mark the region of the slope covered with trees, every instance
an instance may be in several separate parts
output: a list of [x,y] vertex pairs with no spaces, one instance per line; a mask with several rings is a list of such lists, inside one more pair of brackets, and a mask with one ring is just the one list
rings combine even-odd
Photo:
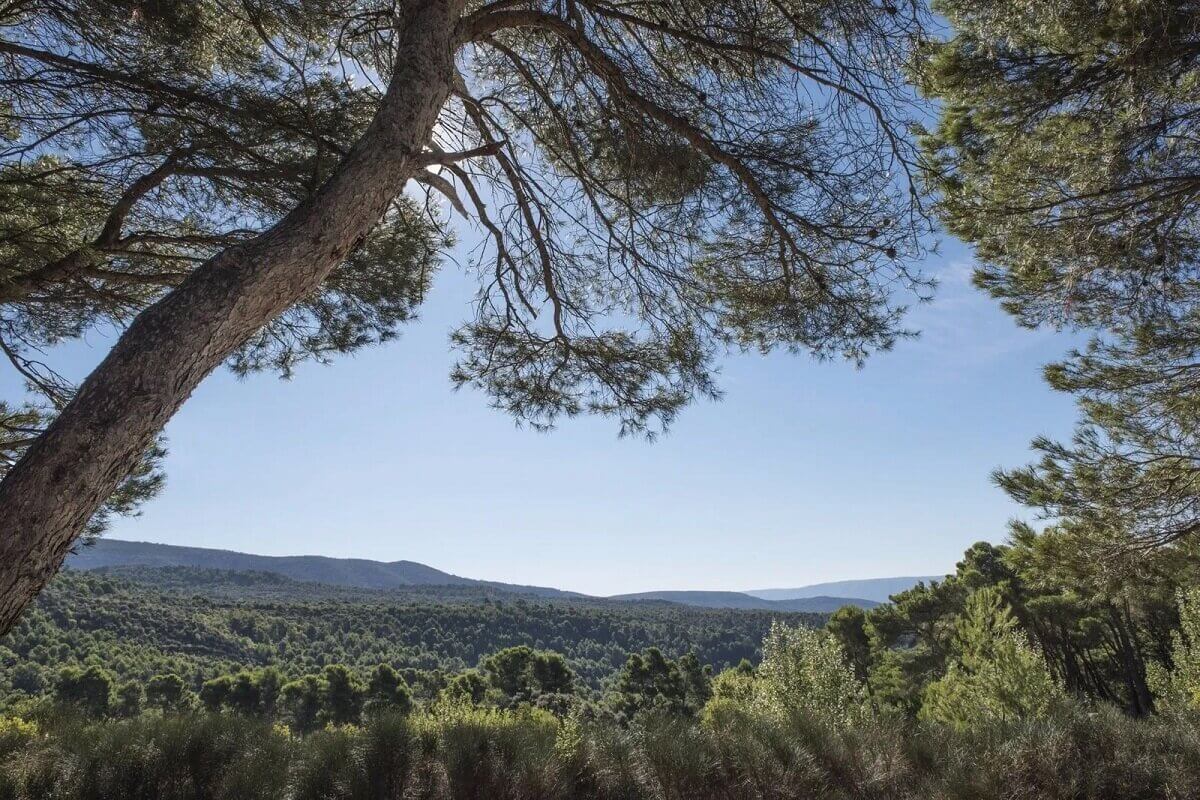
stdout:
[[385,562],[367,559],[304,555],[294,556],[265,556],[226,550],[99,538],[74,551],[64,564],[69,567],[82,570],[121,567],[184,567],[225,571],[273,573],[295,580],[371,589],[388,589],[418,585],[447,586],[490,586],[522,593],[549,596],[567,596],[573,593],[547,587],[525,586],[491,582],[450,574],[421,563],[409,561]]
[[594,691],[621,669],[630,654],[653,646],[674,657],[693,651],[702,663],[719,669],[755,657],[772,619],[779,617],[820,626],[826,616],[692,608],[665,604],[633,604],[543,599],[462,587],[414,588],[407,593],[373,592],[287,581],[270,574],[173,569],[132,574],[166,588],[95,573],[64,572],[10,634],[0,640],[0,688],[9,698],[50,693],[60,668],[97,665],[112,673],[113,681],[145,683],[157,675],[178,674],[191,691],[198,691],[205,680],[241,670],[275,666],[288,678],[319,671],[329,664],[342,664],[364,675],[382,662],[406,671],[455,673],[477,666],[482,658],[506,647],[521,645],[561,653],[584,687]]

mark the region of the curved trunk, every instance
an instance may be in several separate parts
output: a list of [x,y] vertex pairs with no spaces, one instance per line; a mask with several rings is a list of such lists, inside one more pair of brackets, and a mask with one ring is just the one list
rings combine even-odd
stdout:
[[395,70],[374,120],[328,181],[311,198],[253,241],[225,250],[201,266],[175,290],[139,315],[108,355],[81,386],[76,396],[0,484],[0,633],[6,632],[58,568],[89,519],[132,469],[163,427],[203,378],[259,328],[315,290],[377,222],[418,166],[415,156],[425,146],[450,89],[454,72],[453,35],[462,0],[409,0],[399,4]]

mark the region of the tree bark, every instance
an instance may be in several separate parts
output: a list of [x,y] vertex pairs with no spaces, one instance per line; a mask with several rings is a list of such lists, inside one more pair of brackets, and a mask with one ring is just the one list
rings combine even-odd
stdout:
[[297,301],[312,293],[380,219],[388,206],[420,166],[419,158],[451,89],[454,72],[454,30],[463,0],[409,0],[398,5],[395,70],[373,121],[327,182],[309,199],[256,239],[230,248],[210,259],[163,299],[140,314],[64,410],[0,484],[0,634],[9,631],[20,614],[55,573],[92,515],[132,470],[163,427],[201,381],[252,334]]

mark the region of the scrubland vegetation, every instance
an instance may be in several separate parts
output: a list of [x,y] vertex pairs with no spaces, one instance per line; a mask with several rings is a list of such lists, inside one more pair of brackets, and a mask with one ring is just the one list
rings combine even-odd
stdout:
[[[1115,598],[1082,601],[1062,574],[1057,594],[1027,588],[1029,539],[1004,546],[975,545],[947,580],[897,595],[893,603],[866,612],[847,606],[821,627],[775,621],[752,658],[717,669],[690,652],[671,658],[653,646],[632,655],[597,687],[581,680],[561,654],[524,645],[501,648],[468,669],[398,670],[387,662],[368,668],[331,662],[318,669],[284,661],[205,678],[168,673],[134,678],[112,672],[137,663],[99,659],[134,642],[110,641],[77,665],[64,667],[33,692],[25,659],[5,657],[8,709],[0,724],[0,797],[361,798],[409,797],[782,798],[830,797],[931,798],[1187,798],[1200,794],[1200,590],[1160,599],[1151,592],[1121,597],[1122,623],[1111,618]],[[136,587],[103,576],[72,576],[64,583],[129,593]],[[1049,603],[1060,626],[1053,633],[1080,663],[1053,649],[1037,604]],[[1152,642],[1150,619],[1172,616],[1162,642]],[[1132,661],[1115,645],[1123,633],[1139,644]],[[60,647],[72,639],[69,623],[53,630]],[[494,605],[476,600],[478,613],[495,613]],[[1080,603],[1073,616],[1062,612],[1072,597]],[[698,613],[658,606],[656,614]],[[248,605],[237,623],[254,618]],[[1093,677],[1078,681],[1079,664]]]
[[359,726],[334,727],[300,738],[266,722],[227,715],[164,715],[106,724],[62,718],[41,723],[0,723],[0,797],[193,799],[476,798],[907,798],[914,800],[988,800],[992,798],[1186,798],[1200,794],[1200,740],[1194,721],[1161,717],[1135,721],[1111,709],[1070,711],[1042,720],[990,725],[982,730],[964,731],[875,719],[845,728],[801,715],[778,717],[729,708],[700,722],[648,715],[626,729],[603,721],[559,720],[545,712],[493,710],[455,706],[408,716],[382,714]]

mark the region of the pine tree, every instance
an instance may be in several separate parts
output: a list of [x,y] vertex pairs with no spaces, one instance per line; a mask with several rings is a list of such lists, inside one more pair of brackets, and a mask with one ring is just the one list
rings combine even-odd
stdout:
[[175,711],[184,710],[190,707],[196,698],[179,675],[171,674],[153,676],[146,684],[145,689],[146,704],[150,707],[159,709],[163,711]]
[[1011,610],[997,591],[990,587],[972,592],[958,626],[956,638],[957,659],[951,663],[945,675],[927,687],[922,698],[921,718],[959,728],[1044,716],[1064,700],[1065,694],[1050,672],[1043,657],[1027,643]]
[[357,724],[360,720],[367,689],[358,677],[345,666],[341,664],[332,664],[326,666],[321,675],[322,682],[321,705],[323,719],[327,724],[340,725]]
[[412,709],[413,703],[412,695],[408,685],[390,664],[380,664],[372,671],[367,687],[364,709],[372,712],[386,710],[407,714]]
[[54,696],[57,701],[75,706],[87,714],[96,717],[104,717],[112,711],[114,699],[114,683],[111,673],[98,666],[93,665],[84,669],[77,667],[65,667],[60,672],[54,685]]
[[1200,445],[1200,391],[1196,367],[1200,360],[1200,78],[1200,5],[1172,0],[1100,4],[1083,0],[1013,3],[1006,0],[940,0],[934,6],[953,24],[952,38],[929,46],[929,59],[920,75],[924,89],[943,104],[939,126],[925,139],[930,183],[937,193],[939,210],[950,231],[972,244],[981,265],[975,279],[1024,325],[1092,329],[1100,332],[1092,344],[1046,370],[1052,387],[1076,395],[1082,415],[1078,430],[1069,443],[1039,437],[1033,444],[1043,457],[1029,468],[997,473],[997,480],[1018,502],[1108,533],[1116,546],[1160,546],[1200,532],[1200,472],[1193,457]]
[[728,347],[806,352],[858,362],[904,337],[902,298],[926,296],[930,285],[913,268],[929,228],[914,187],[916,155],[904,133],[919,113],[903,70],[924,27],[920,7],[859,0],[623,3],[450,0],[270,0],[143,3],[35,0],[2,10],[6,175],[12,219],[0,240],[15,243],[0,265],[0,336],[8,345],[71,338],[109,319],[127,327],[105,361],[76,389],[39,375],[25,375],[55,396],[35,419],[15,400],[4,411],[13,426],[0,440],[14,464],[0,482],[0,632],[7,630],[121,482],[137,476],[164,425],[206,375],[225,361],[238,370],[291,366],[392,336],[422,297],[445,236],[424,210],[441,203],[477,224],[488,241],[472,271],[480,285],[474,316],[452,337],[460,357],[452,379],[484,388],[499,407],[538,427],[585,411],[613,416],[624,433],[654,434],[695,397],[715,396],[714,359]]
[[317,675],[306,675],[301,678],[288,682],[281,687],[280,705],[293,729],[300,733],[308,733],[319,727],[324,687],[321,677]]

